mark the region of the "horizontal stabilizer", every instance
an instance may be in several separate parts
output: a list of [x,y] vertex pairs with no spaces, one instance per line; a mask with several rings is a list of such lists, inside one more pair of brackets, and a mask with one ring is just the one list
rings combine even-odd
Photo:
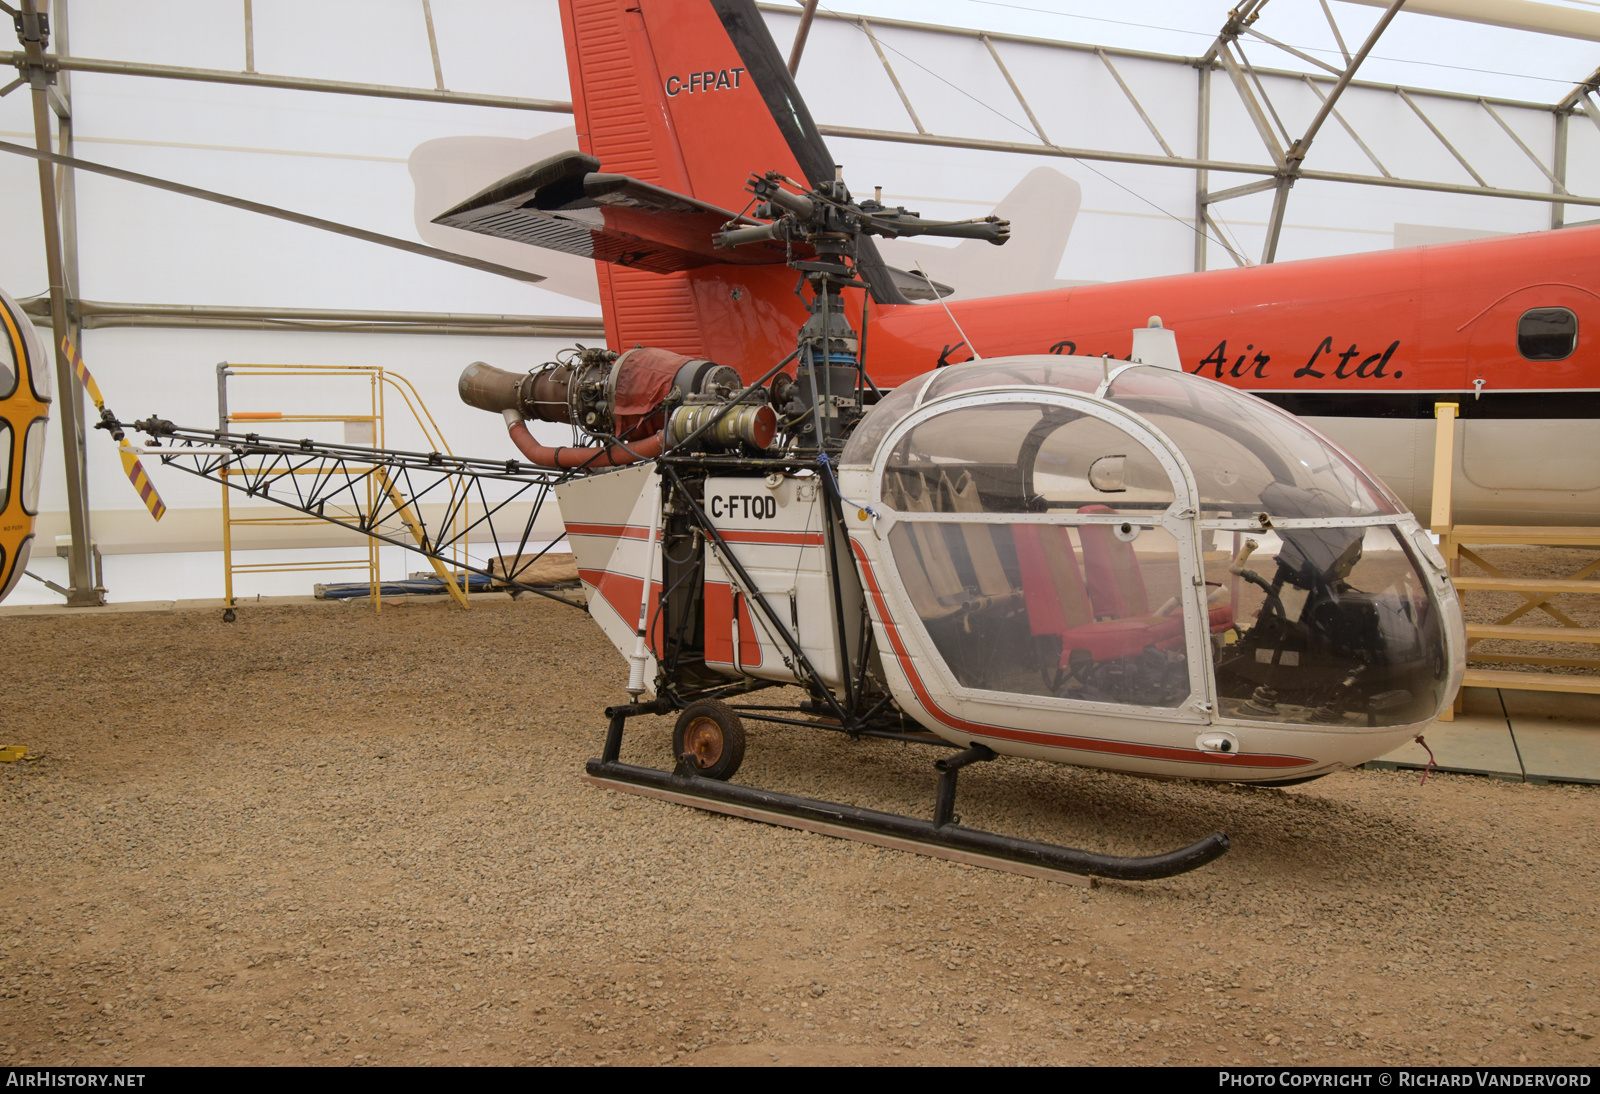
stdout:
[[434,223],[656,273],[671,273],[716,263],[747,265],[782,264],[786,253],[781,242],[725,250],[714,246],[711,237],[731,221],[756,224],[729,211],[624,175],[600,173],[598,160],[581,152],[567,152],[550,158],[505,178],[435,218]]
[[914,301],[933,300],[949,296],[956,291],[953,287],[927,278],[921,273],[902,270],[891,266],[885,266],[894,285],[906,299]]

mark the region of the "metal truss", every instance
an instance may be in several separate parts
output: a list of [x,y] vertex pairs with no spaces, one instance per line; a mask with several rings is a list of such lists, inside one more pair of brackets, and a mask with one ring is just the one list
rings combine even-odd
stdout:
[[[376,448],[181,427],[157,417],[128,424],[153,439],[141,452],[181,471],[433,559],[449,567],[489,576],[515,592],[531,592],[583,609],[583,602],[516,579],[549,550],[548,546],[530,556],[526,553],[537,520],[555,485],[572,477],[573,472],[542,469],[517,461],[498,461]],[[463,560],[468,540],[495,544],[497,551],[514,542],[516,569],[511,574]],[[440,507],[432,523],[424,514],[423,505]],[[513,507],[531,506],[525,519],[512,516]]]
[[[1174,168],[1195,172],[1195,270],[1207,268],[1207,239],[1220,244],[1236,264],[1256,262],[1224,230],[1212,208],[1220,203],[1270,190],[1275,194],[1260,262],[1275,259],[1290,191],[1299,179],[1538,202],[1549,204],[1551,227],[1562,226],[1567,205],[1600,206],[1600,196],[1572,194],[1566,184],[1569,119],[1582,113],[1600,129],[1600,69],[1553,105],[1355,80],[1355,73],[1405,0],[1392,0],[1366,40],[1352,54],[1326,0],[1318,0],[1346,62],[1338,67],[1267,35],[1255,26],[1268,0],[1245,0],[1232,11],[1212,47],[1196,58],[880,18],[870,19],[821,9],[810,0],[797,0],[797,5],[759,3],[762,12],[802,18],[788,65],[796,71],[814,18],[848,24],[866,36],[912,124],[903,131],[819,124],[822,135],[851,139]],[[923,119],[895,70],[878,30],[893,29],[980,40],[1029,120],[1038,141],[978,139],[940,133]],[[1001,46],[1014,44],[1097,56],[1146,127],[1160,152],[1066,146],[1051,141],[1004,59]],[[246,0],[244,71],[211,70],[67,56],[67,50],[0,53],[0,65],[14,65],[20,73],[16,87],[38,73],[91,72],[483,106],[523,111],[572,113],[568,102],[446,90],[429,0],[420,0],[418,31],[427,31],[435,78],[434,88],[375,85],[258,73],[255,69],[250,1]],[[1396,96],[1414,112],[1425,129],[1453,158],[1471,182],[1399,177],[1389,170],[1337,106],[1350,87]],[[1491,185],[1431,119],[1419,99],[1471,101],[1495,120],[1518,151],[1532,161],[1551,184],[1548,192]],[[1198,100],[1193,157],[1178,154],[1116,65],[1119,59],[1161,62],[1197,70]],[[1264,162],[1222,161],[1210,158],[1212,74],[1224,73],[1262,140]],[[1305,168],[1304,161],[1320,128],[1331,118],[1350,136],[1375,173]],[[1264,77],[1305,83],[1323,102],[1304,132],[1294,138],[1267,92]],[[1500,113],[1505,108],[1538,110],[1552,115],[1554,139],[1549,163],[1523,141]],[[1266,68],[1251,63],[1243,45],[1246,37],[1287,53],[1318,70],[1310,73]],[[1255,180],[1214,191],[1209,188],[1212,173],[1257,176]]]
[[[1207,241],[1219,243],[1238,266],[1254,261],[1226,233],[1211,207],[1219,203],[1271,190],[1275,194],[1260,262],[1275,260],[1290,190],[1300,179],[1543,202],[1551,206],[1551,227],[1561,227],[1567,205],[1600,206],[1600,196],[1574,195],[1566,187],[1567,119],[1581,112],[1600,128],[1600,106],[1590,99],[1600,87],[1600,69],[1554,105],[1358,81],[1355,74],[1406,0],[1390,0],[1374,29],[1352,54],[1326,0],[1319,1],[1346,63],[1337,67],[1256,30],[1255,24],[1269,0],[1245,0],[1231,11],[1216,41],[1202,57],[1190,58],[888,19],[872,19],[818,10],[816,17],[854,24],[869,38],[916,131],[907,132],[818,124],[824,136],[1176,168],[1196,172],[1195,270],[1206,269]],[[981,40],[1032,125],[1040,143],[965,138],[928,131],[891,64],[874,26]],[[1096,54],[1160,148],[1161,154],[1060,145],[1050,140],[1007,65],[995,42]],[[1403,101],[1471,179],[1471,183],[1399,177],[1389,170],[1336,105],[1350,87],[1394,95]],[[1477,104],[1551,183],[1549,193],[1491,185],[1423,110],[1418,98],[1468,101]],[[1163,62],[1196,68],[1199,80],[1194,157],[1178,155],[1117,67],[1113,57]],[[1268,162],[1218,161],[1209,156],[1213,72],[1225,74],[1262,143]],[[1376,170],[1376,174],[1309,169],[1303,165],[1314,140],[1329,118],[1337,122]],[[1305,83],[1322,103],[1304,132],[1295,138],[1267,92],[1263,76]],[[1554,119],[1553,154],[1549,165],[1514,131],[1496,107],[1548,111]],[[1250,62],[1243,39],[1250,38],[1290,54],[1320,71],[1311,74],[1264,68]],[[1262,176],[1254,181],[1210,191],[1210,173]],[[762,11],[792,16],[793,8],[762,2]]]

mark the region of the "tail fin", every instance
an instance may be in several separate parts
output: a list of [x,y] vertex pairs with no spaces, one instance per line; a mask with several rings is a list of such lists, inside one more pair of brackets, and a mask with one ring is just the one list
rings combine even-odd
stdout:
[[605,172],[626,175],[727,208],[740,209],[748,199],[743,186],[751,170],[777,170],[817,185],[833,178],[832,160],[752,0],[563,0],[562,9],[575,116],[581,149],[600,160]]
[[[745,183],[751,173],[775,170],[815,187],[833,180],[832,159],[753,0],[562,0],[561,10],[579,144],[609,174],[625,175],[732,211],[746,207]],[[711,265],[679,273],[659,274],[596,262],[608,342],[616,350],[641,343],[693,355],[706,355],[758,373],[794,347],[794,333],[806,314],[793,292],[794,274],[782,266]],[[902,302],[874,249],[866,246],[859,263],[880,302]]]

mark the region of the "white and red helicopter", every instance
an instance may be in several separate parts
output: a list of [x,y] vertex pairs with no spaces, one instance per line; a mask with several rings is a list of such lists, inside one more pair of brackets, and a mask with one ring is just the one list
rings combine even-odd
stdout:
[[[877,398],[841,290],[862,287],[857,260],[868,235],[943,235],[1006,241],[1004,221],[932,222],[850,196],[842,181],[809,190],[773,172],[750,180],[755,216],[726,220],[717,247],[779,248],[809,293],[796,350],[749,385],[729,366],[658,349],[583,350],[522,376],[474,363],[459,381],[467,403],[503,415],[522,454],[535,465],[573,471],[555,488],[594,618],[630,663],[629,704],[612,707],[604,754],[587,768],[593,782],[714,810],[1026,871],[1143,879],[1194,869],[1228,849],[1221,833],[1165,855],[1124,859],[973,830],[954,821],[956,771],[1004,754],[1160,776],[1285,786],[1365,763],[1416,736],[1453,698],[1464,666],[1464,628],[1445,564],[1416,520],[1378,479],[1305,423],[1251,395],[1181,370],[1174,337],[1157,322],[1134,334],[1133,360],[1053,355],[995,357],[933,371]],[[931,821],[736,785],[748,719],[949,745]],[[623,206],[634,244],[714,215],[692,199],[598,170],[590,157],[554,157],[445,215],[462,222],[486,213],[498,233],[548,236],[589,224],[598,239],[610,231],[607,209]],[[618,749],[629,717],[677,713],[671,770],[621,764]],[[572,423],[599,443],[557,450],[533,439],[527,420]],[[777,685],[799,685],[807,697],[786,706],[749,697]]]

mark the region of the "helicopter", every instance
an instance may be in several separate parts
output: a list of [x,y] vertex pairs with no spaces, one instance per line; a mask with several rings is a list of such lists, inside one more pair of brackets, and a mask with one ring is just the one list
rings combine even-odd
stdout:
[[[608,708],[608,737],[586,776],[597,784],[705,809],[1047,877],[1149,879],[1195,869],[1229,849],[1220,832],[1163,855],[1114,856],[972,829],[954,814],[958,772],[1009,755],[1148,775],[1287,786],[1361,764],[1416,736],[1453,698],[1464,667],[1465,631],[1447,568],[1425,532],[1386,486],[1301,420],[1251,395],[1182,369],[1175,336],[1155,317],[1131,335],[1132,359],[1043,354],[983,358],[926,373],[883,395],[862,363],[870,330],[855,327],[843,293],[868,288],[872,237],[934,236],[1007,242],[1011,226],[993,217],[946,223],[851,195],[842,177],[810,187],[775,169],[749,177],[747,212],[737,214],[628,176],[602,172],[593,156],[569,152],[530,167],[449,210],[440,219],[504,237],[588,248],[608,261],[668,271],[700,259],[787,269],[806,308],[794,349],[747,383],[738,367],[657,347],[577,348],[523,375],[474,362],[459,377],[464,402],[504,417],[511,440],[530,464],[569,472],[555,489],[593,617],[628,663],[630,703]],[[738,785],[748,720],[945,746],[931,821]],[[618,759],[628,719],[676,713],[670,769],[627,764]],[[532,437],[529,421],[568,423],[595,443],[551,448]],[[749,703],[750,696],[784,685],[804,689],[806,699]]]

